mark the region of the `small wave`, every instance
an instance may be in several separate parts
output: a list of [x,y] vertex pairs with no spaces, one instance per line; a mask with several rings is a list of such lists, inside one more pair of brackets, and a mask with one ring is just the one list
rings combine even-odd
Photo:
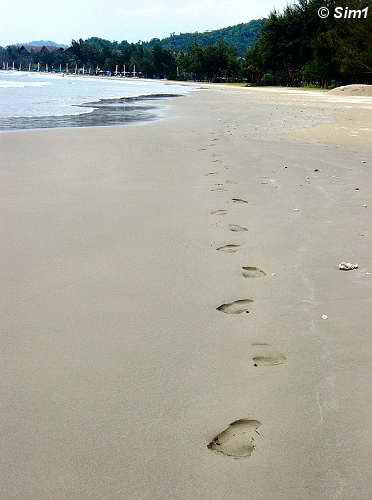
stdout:
[[38,113],[39,114],[25,112],[21,114],[9,114],[5,113],[0,115],[0,125],[2,120],[6,120],[14,118],[19,119],[42,119],[49,118],[51,119],[71,116],[75,116],[92,113],[96,109],[93,107],[84,107],[80,105],[73,105],[67,106],[61,111],[58,107],[47,110],[49,111]]
[[0,80],[0,88],[14,88],[35,87],[39,87],[48,86],[52,84],[49,82],[21,82],[4,80]]

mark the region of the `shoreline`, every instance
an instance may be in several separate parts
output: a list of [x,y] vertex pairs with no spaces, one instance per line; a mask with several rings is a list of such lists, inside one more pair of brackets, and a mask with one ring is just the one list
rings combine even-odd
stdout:
[[[335,107],[339,114],[344,110],[354,108],[368,110],[372,109],[372,97],[368,96],[343,95],[342,93],[334,94],[314,89],[307,89],[283,87],[244,87],[227,84],[194,82],[184,82],[165,80],[109,77],[103,76],[75,75],[67,75],[73,78],[78,77],[99,80],[112,80],[126,82],[147,82],[157,84],[161,83],[163,87],[177,85],[189,87],[194,91],[234,92],[248,99],[255,96],[259,99],[277,101],[278,106],[289,105],[302,105],[318,110],[323,104],[326,108]],[[145,97],[144,102],[150,102],[146,97],[152,94],[140,94],[136,96],[125,96],[110,98],[103,97],[95,101],[88,100],[73,106],[83,108],[93,103],[91,111],[83,113],[60,115],[44,115],[37,117],[13,117],[8,120],[52,122],[43,126],[37,127],[30,125],[25,129],[45,129],[54,128],[52,121],[61,121],[57,128],[65,128],[63,121],[82,121],[77,125],[67,125],[67,127],[81,128],[85,126],[95,126],[126,125],[128,121],[137,120],[135,116],[130,115],[114,118],[105,124],[105,119],[95,115],[102,114],[102,104],[106,103],[111,104],[116,101],[119,105],[125,102],[142,102],[138,98]],[[332,122],[329,128],[325,127],[309,134],[309,125],[305,124],[303,131],[299,130],[299,138],[303,139],[308,136],[314,135],[313,140],[319,140],[324,133],[329,141],[334,129]],[[145,122],[159,119],[154,112],[155,108],[147,110],[143,109],[145,113],[139,120]],[[347,129],[349,121],[347,115],[343,120],[342,128]],[[368,124],[366,119],[361,128],[368,129]],[[360,141],[359,147],[365,148],[364,141]],[[92,125],[83,123],[88,122],[94,117]],[[108,109],[106,114],[112,114],[112,110]],[[0,130],[3,131],[12,130],[12,128]],[[153,95],[158,98],[159,92]],[[16,130],[23,130],[21,126]],[[335,119],[339,122],[339,116]],[[345,136],[341,139],[345,142]],[[355,118],[360,121],[359,117],[353,117]],[[165,92],[161,94],[168,96]]]
[[[195,86],[194,91],[185,95],[179,94],[177,98],[192,96],[194,92],[214,92],[222,95],[226,93],[242,98],[248,103],[253,99],[257,98],[261,105],[268,106],[274,105],[278,106],[278,110],[283,109],[288,118],[285,127],[279,127],[267,121],[268,133],[272,137],[284,135],[287,139],[311,142],[338,144],[344,148],[348,149],[356,147],[366,151],[370,149],[369,145],[372,139],[369,113],[372,109],[372,98],[363,96],[330,95],[326,92],[322,93],[274,87],[256,88],[242,88],[223,86],[216,84],[211,84],[206,88]],[[158,116],[154,116],[149,119],[136,120],[132,123],[126,123],[114,125],[105,125],[95,124],[88,127],[125,126],[135,124],[157,122],[171,117],[170,113],[163,115],[161,107],[157,107]],[[96,103],[117,101],[118,103],[135,101],[144,96],[140,96],[102,99]],[[45,128],[15,129],[0,130],[1,133],[26,130],[49,130],[55,128],[74,128],[79,129],[87,127],[83,125],[71,127],[67,126]],[[290,107],[298,108],[301,113],[307,113],[302,120],[298,120],[299,115],[291,116]],[[166,103],[168,108],[172,108],[167,93],[165,98],[158,99],[159,94],[155,94],[156,101]],[[151,94],[146,94],[144,103],[151,101]],[[81,115],[65,115],[77,119],[85,116]],[[95,110],[85,114],[90,116]],[[41,118],[54,119],[54,116]]]
[[[105,82],[101,84],[96,81],[93,85],[84,81],[75,82],[48,74],[44,78],[35,73],[36,82],[29,82],[29,72],[21,77],[16,74],[4,80],[4,89],[0,89],[0,101],[3,105],[3,112],[4,116],[0,116],[0,126],[1,130],[65,127],[75,127],[101,125],[113,125],[140,120],[144,121],[162,116],[164,105],[170,97],[182,95],[193,90],[175,85],[164,87],[163,82],[133,82],[134,85]],[[28,89],[38,85],[43,85],[42,89]],[[21,92],[17,91],[18,87],[24,87]],[[9,99],[15,101],[9,103]]]
[[[135,96],[116,98],[103,98],[98,101],[88,101],[79,105],[73,105],[78,108],[87,108],[91,110],[74,114],[26,117],[11,117],[7,118],[3,117],[0,120],[0,132],[22,131],[33,130],[51,130],[57,128],[79,128],[127,126],[133,124],[157,121],[165,118],[165,110],[168,100],[183,96],[180,94],[165,94],[146,94]],[[2,128],[1,121],[5,122],[7,121],[12,124],[12,128]],[[78,126],[73,124],[78,122]]]

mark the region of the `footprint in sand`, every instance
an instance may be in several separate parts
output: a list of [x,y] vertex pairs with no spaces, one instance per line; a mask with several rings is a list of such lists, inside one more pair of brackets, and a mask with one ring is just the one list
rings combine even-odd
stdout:
[[255,367],[262,366],[273,366],[283,364],[286,362],[286,358],[283,354],[279,352],[274,350],[270,344],[262,343],[255,343],[251,345],[255,348],[256,354],[252,358]]
[[233,458],[242,458],[251,456],[256,447],[255,440],[256,435],[260,435],[257,430],[262,424],[258,420],[248,419],[241,419],[235,421],[213,439],[207,446],[207,448],[214,451]]
[[250,266],[246,266],[242,267],[242,273],[243,277],[248,278],[256,278],[265,277],[266,275],[266,273],[262,270],[256,267]]
[[221,251],[227,253],[236,253],[240,247],[240,245],[238,244],[227,244],[220,247],[216,248],[217,251]]
[[229,230],[235,232],[240,232],[247,231],[249,230],[245,227],[239,225],[231,224],[229,226]]
[[245,200],[240,198],[234,198],[231,200],[235,203],[246,204],[248,204],[248,201]]
[[214,210],[209,213],[212,215],[225,215],[227,214],[227,210],[221,209],[217,210]]
[[252,299],[241,299],[230,303],[224,304],[220,305],[222,306],[217,307],[217,310],[222,312],[226,314],[240,314],[244,312],[249,313],[249,305],[255,301]]

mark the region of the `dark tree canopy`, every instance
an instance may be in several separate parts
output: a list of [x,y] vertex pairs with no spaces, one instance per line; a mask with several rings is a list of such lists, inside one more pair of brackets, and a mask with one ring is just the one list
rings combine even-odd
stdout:
[[[372,82],[372,1],[346,0],[298,0],[296,4],[289,6],[281,13],[275,11],[271,13],[254,48],[247,52],[245,67],[248,78],[252,81],[265,84],[298,85],[306,82],[326,86],[333,83]],[[336,6],[352,9],[361,9],[369,5],[371,11],[366,19],[335,19],[332,15]],[[328,7],[331,13],[327,19],[319,19],[318,9],[323,6]]]

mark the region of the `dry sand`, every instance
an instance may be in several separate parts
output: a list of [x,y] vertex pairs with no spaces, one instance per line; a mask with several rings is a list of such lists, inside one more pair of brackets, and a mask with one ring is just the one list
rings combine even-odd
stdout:
[[[256,500],[371,499],[372,399],[372,252],[371,101],[306,92],[216,88],[172,100],[170,117],[160,122],[127,127],[0,133],[1,273],[1,366],[0,370],[1,500],[128,499],[248,499]],[[360,264],[357,270],[342,273],[337,266],[343,260]],[[217,451],[221,451],[244,457],[237,460]]]
[[338,87],[337,87],[329,92],[330,94],[335,95],[343,94],[344,95],[367,96],[371,97],[372,95],[372,85],[352,84],[354,85],[349,85]]

